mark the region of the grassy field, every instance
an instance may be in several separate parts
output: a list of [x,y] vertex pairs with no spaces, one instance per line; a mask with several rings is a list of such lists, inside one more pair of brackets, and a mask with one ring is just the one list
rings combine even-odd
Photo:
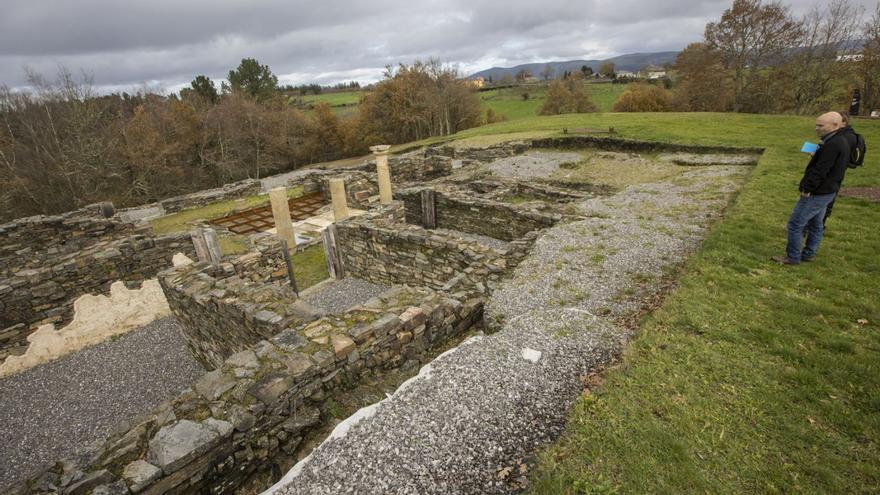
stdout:
[[[354,114],[356,111],[362,95],[362,91],[343,91],[345,92],[322,93],[317,95],[311,94],[296,97],[306,105],[316,104],[320,102],[326,103],[330,105],[331,111],[339,117],[343,117]],[[311,110],[306,110],[307,115]]]
[[[472,140],[497,134],[545,134],[566,127],[615,128],[625,137],[676,142],[766,147],[766,152],[726,215],[683,269],[678,285],[659,310],[646,318],[618,365],[604,373],[604,383],[577,401],[563,439],[540,455],[539,467],[532,474],[532,493],[880,493],[880,230],[880,206],[853,198],[839,198],[817,261],[790,268],[769,262],[769,257],[784,251],[786,219],[797,197],[797,184],[806,161],[798,150],[804,140],[815,140],[812,117],[672,113],[668,114],[595,114],[524,118],[464,131],[456,137]],[[869,155],[863,168],[847,172],[847,186],[880,185],[880,154]],[[880,122],[859,120],[854,123],[870,144],[880,142]]]
[[323,93],[317,95],[311,94],[300,97],[305,103],[315,103],[322,102],[327,103],[332,106],[355,105],[359,103],[361,96],[361,91],[346,91],[344,92]]
[[[485,107],[492,108],[495,112],[505,116],[507,120],[513,120],[534,117],[546,98],[547,85],[532,85],[525,87],[504,88],[478,93]],[[602,113],[610,111],[618,96],[622,93],[626,86],[622,84],[600,83],[585,84],[585,87]],[[523,98],[524,93],[528,93],[528,99]]]

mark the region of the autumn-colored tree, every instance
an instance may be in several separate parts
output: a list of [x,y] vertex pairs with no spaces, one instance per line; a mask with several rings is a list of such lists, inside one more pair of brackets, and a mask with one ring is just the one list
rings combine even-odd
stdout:
[[615,64],[612,62],[605,62],[600,65],[599,72],[600,75],[607,78],[615,78]]
[[599,110],[592,101],[585,89],[583,77],[580,73],[576,73],[564,80],[555,80],[550,83],[544,102],[538,112],[541,115],[553,115],[567,113],[580,113],[595,112]]
[[305,149],[309,162],[317,162],[333,160],[341,157],[344,144],[344,138],[339,120],[332,111],[329,104],[325,102],[320,102],[314,108],[310,116],[309,129],[307,136]]
[[862,33],[864,43],[862,51],[862,58],[857,64],[857,76],[860,83],[862,102],[862,108],[866,114],[874,110],[880,110],[880,5],[879,3],[871,18],[865,23]]
[[386,141],[394,143],[420,139],[431,136],[447,135],[481,124],[481,105],[473,86],[460,78],[456,70],[445,66],[435,60],[425,62],[417,61],[411,65],[402,64],[395,68],[389,67],[384,80],[380,82],[363,99],[360,106],[362,121],[370,127],[370,133]]
[[663,112],[672,110],[672,96],[669,91],[662,87],[657,85],[644,83],[635,83],[627,86],[626,90],[619,96],[613,107],[613,111],[618,112]]
[[733,5],[723,13],[719,21],[707,24],[704,35],[708,47],[721,53],[725,68],[733,72],[734,90],[733,111],[766,111],[779,95],[780,86],[762,69],[780,65],[801,36],[801,24],[791,16],[788,8],[779,3],[764,3],[760,0],[734,0]]
[[779,68],[776,76],[784,81],[784,91],[779,99],[778,110],[810,115],[831,108],[838,107],[840,102],[849,99],[846,90],[840,91],[835,88],[845,72],[838,61],[838,54],[848,54],[854,51],[855,39],[858,35],[860,10],[847,0],[831,0],[828,5],[814,7],[801,21],[801,37],[794,43],[797,47],[784,65]]
[[704,43],[692,43],[678,54],[674,68],[676,76],[676,83],[673,107],[685,111],[698,111],[719,112],[731,110],[733,99],[733,81],[723,64],[720,53],[710,48]]
[[493,109],[491,107],[487,107],[486,112],[486,124],[490,124],[500,122],[505,120],[505,115],[499,114]]

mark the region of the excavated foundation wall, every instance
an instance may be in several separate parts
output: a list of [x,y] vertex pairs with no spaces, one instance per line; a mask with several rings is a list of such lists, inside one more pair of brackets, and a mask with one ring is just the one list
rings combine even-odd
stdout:
[[315,314],[301,309],[301,305],[289,286],[271,283],[253,283],[242,273],[230,264],[216,268],[207,263],[200,263],[164,272],[158,278],[173,313],[181,324],[185,340],[193,356],[207,369],[216,369],[231,355],[249,348],[261,340],[271,338],[286,329],[316,318]]
[[[550,215],[517,207],[502,202],[472,197],[468,198],[463,195],[453,197],[438,190],[435,194],[435,209],[436,227],[485,236],[509,242],[521,238],[530,232],[550,227],[562,218],[557,215]],[[407,223],[421,225],[423,221],[423,213],[421,193],[422,187],[399,192],[396,196],[404,202]]]
[[194,257],[194,249],[188,235],[182,233],[155,237],[149,228],[122,221],[118,217],[103,218],[96,206],[58,216],[25,218],[0,226],[2,241],[0,245],[0,362],[11,354],[19,354],[27,348],[27,338],[39,323],[52,322],[60,325],[69,322],[73,312],[73,303],[79,296],[89,293],[108,293],[111,283],[118,280],[139,282],[153,277],[161,270],[170,265],[172,256],[179,251]]
[[[101,493],[178,494],[230,494],[256,479],[263,480],[286,470],[294,463],[304,440],[330,417],[326,401],[332,394],[347,390],[369,376],[383,373],[408,361],[425,360],[428,350],[465,331],[482,318],[483,299],[477,294],[452,297],[426,289],[395,288],[343,315],[323,318],[303,326],[292,328],[229,357],[219,368],[204,375],[188,390],[131,424],[119,428],[83,462],[63,461],[40,471],[10,490],[11,495],[62,493],[86,494],[99,489]],[[192,290],[191,298],[211,298],[208,286]]]
[[[474,288],[483,294],[492,290],[504,270],[517,264],[527,253],[537,234],[533,232],[511,243],[509,250],[501,251],[485,246],[478,241],[434,232],[402,222],[404,215],[403,202],[396,201],[378,212],[350,219],[336,224],[336,234],[339,256],[346,275],[385,285],[406,284],[453,292],[463,287]],[[397,220],[389,222],[389,217]]]

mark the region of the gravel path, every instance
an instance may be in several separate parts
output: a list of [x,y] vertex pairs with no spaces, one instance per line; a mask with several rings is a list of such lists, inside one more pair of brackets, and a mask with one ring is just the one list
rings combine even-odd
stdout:
[[560,164],[568,162],[580,162],[583,158],[582,154],[569,152],[556,152],[534,151],[529,153],[498,159],[485,167],[496,175],[504,177],[533,178],[547,178],[559,169]]
[[387,291],[389,287],[375,284],[359,279],[347,277],[333,282],[325,286],[316,292],[305,295],[303,299],[310,304],[323,310],[330,314],[342,314],[347,310]]
[[744,167],[717,167],[693,169],[663,183],[632,186],[614,196],[591,199],[578,204],[586,220],[554,226],[539,239],[533,252],[493,294],[486,308],[490,328],[501,329],[491,336],[471,340],[422,369],[420,377],[401,387],[393,396],[345,421],[312,455],[289,472],[275,488],[280,495],[374,493],[419,494],[488,494],[517,492],[527,483],[527,457],[537,448],[555,439],[564,428],[567,411],[582,390],[581,376],[608,363],[613,353],[619,351],[629,336],[626,329],[615,326],[616,317],[633,313],[651,293],[661,290],[660,276],[695,248],[712,220],[717,217],[750,170]]
[[0,488],[28,474],[45,463],[74,456],[84,452],[89,444],[104,437],[116,424],[144,413],[188,387],[204,371],[188,351],[176,320],[170,316],[112,340],[82,350],[0,381]]

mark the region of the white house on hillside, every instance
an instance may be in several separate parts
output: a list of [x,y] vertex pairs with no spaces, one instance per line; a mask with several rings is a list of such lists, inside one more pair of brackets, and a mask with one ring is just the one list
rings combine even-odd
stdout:
[[667,76],[667,70],[661,67],[650,65],[642,69],[641,73],[642,72],[647,79],[655,79],[662,78]]

